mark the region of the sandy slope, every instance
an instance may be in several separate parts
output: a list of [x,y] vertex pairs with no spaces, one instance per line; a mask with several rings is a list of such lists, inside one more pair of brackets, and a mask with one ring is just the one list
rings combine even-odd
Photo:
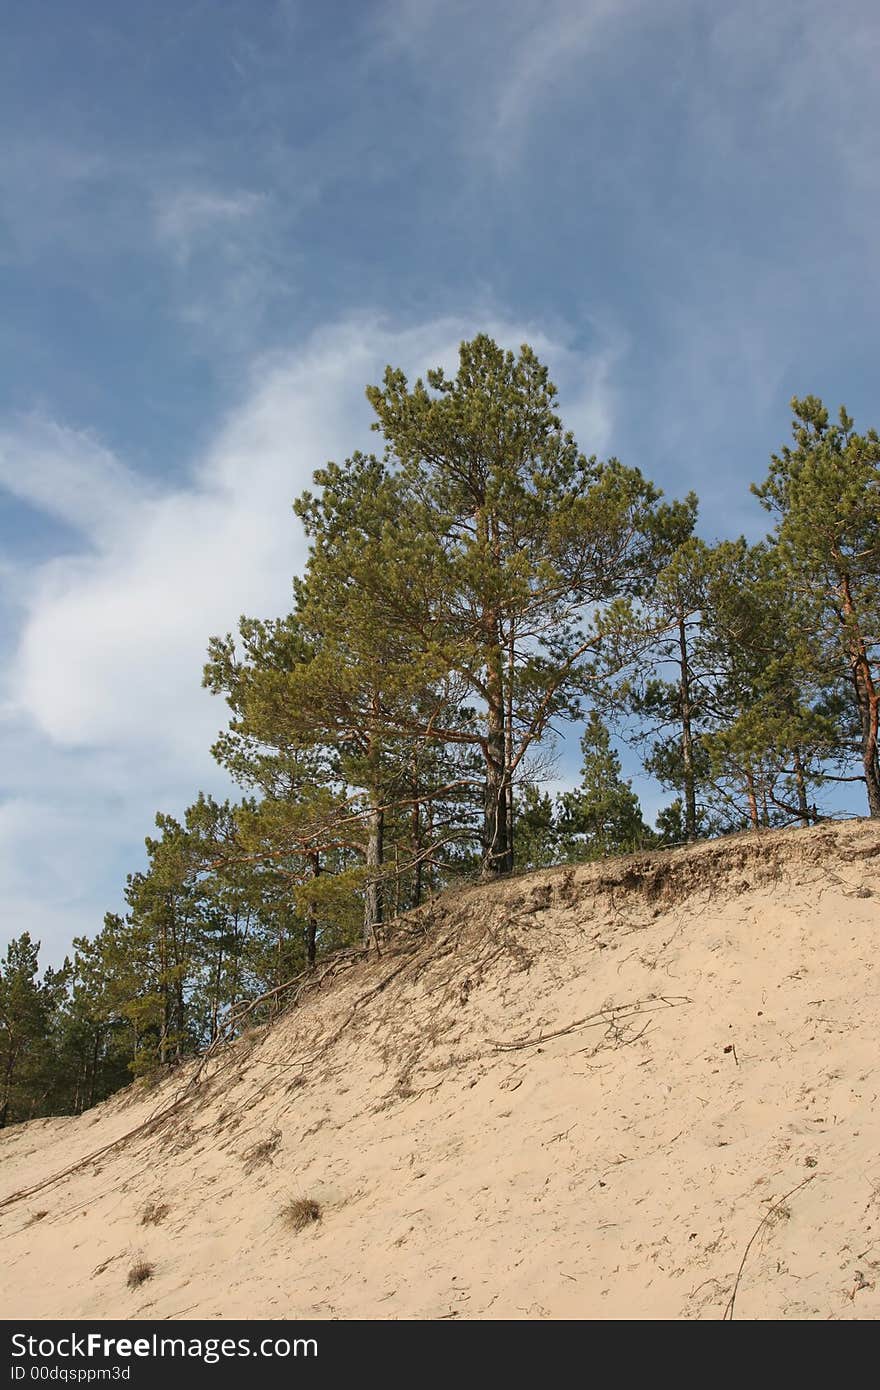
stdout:
[[[0,1300],[6,1317],[722,1318],[734,1288],[736,1318],[863,1318],[880,1316],[880,1136],[877,961],[880,950],[880,825],[853,823],[720,841],[687,851],[543,873],[442,899],[411,917],[380,964],[354,964],[275,1025],[146,1095],[137,1087],[80,1118],[35,1122],[0,1135]],[[286,1228],[281,1210],[292,1196],[317,1199],[324,1218],[297,1235]],[[125,1279],[138,1254],[155,1264],[155,1276],[132,1292]],[[2,1201],[82,1160],[73,1173],[11,1202]],[[149,1201],[169,1207],[157,1226],[139,1220]],[[148,1121],[147,1127],[91,1162],[90,1155]]]

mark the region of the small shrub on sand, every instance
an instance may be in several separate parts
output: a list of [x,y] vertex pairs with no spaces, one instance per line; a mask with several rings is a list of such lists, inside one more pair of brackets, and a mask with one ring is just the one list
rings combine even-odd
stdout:
[[140,1219],[140,1224],[145,1225],[157,1225],[161,1223],[167,1215],[170,1210],[170,1206],[165,1203],[151,1202],[147,1203],[141,1212]]
[[296,1198],[289,1201],[282,1210],[282,1215],[285,1223],[290,1230],[298,1232],[321,1220],[322,1214],[322,1209],[319,1203],[313,1199],[303,1198]]
[[127,1283],[130,1288],[136,1289],[153,1276],[155,1269],[154,1264],[142,1258],[138,1258],[129,1271],[127,1278]]
[[281,1139],[281,1134],[280,1130],[275,1130],[269,1137],[251,1146],[243,1156],[242,1160],[246,1174],[250,1174],[259,1167],[271,1161]]

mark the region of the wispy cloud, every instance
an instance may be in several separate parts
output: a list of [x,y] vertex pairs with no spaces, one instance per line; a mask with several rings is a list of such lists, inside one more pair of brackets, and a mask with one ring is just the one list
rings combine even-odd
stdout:
[[505,5],[475,7],[464,0],[390,0],[379,9],[370,61],[404,64],[415,69],[427,96],[442,94],[451,123],[457,127],[461,155],[497,173],[511,175],[519,167],[530,125],[541,115],[543,104],[574,84],[589,83],[592,66],[600,61],[604,46],[635,16],[652,12],[648,0],[510,0]]
[[147,482],[130,471],[92,434],[68,428],[35,413],[13,418],[0,429],[0,489],[97,540],[111,540],[121,516],[132,516],[151,492]]
[[212,356],[247,356],[261,340],[267,314],[292,297],[294,257],[283,258],[279,250],[289,209],[279,208],[271,195],[253,190],[196,185],[158,189],[153,198],[155,235],[157,251],[170,258],[174,272],[173,315],[191,331],[201,350]]
[[213,250],[218,242],[226,251],[236,248],[242,225],[252,221],[265,206],[267,199],[265,194],[246,191],[227,192],[197,188],[184,188],[160,193],[156,198],[155,209],[156,230],[160,244],[165,245],[179,263],[186,263],[196,254],[206,249]]
[[536,113],[543,98],[578,76],[577,65],[581,67],[581,80],[589,80],[589,71],[583,71],[588,54],[599,59],[603,43],[612,35],[613,26],[626,20],[633,10],[639,7],[639,0],[557,0],[553,3],[522,7],[519,24],[515,26],[509,53],[503,70],[496,77],[494,120],[490,135],[496,159],[505,164],[515,151],[529,121]]
[[[160,146],[143,150],[88,145],[83,135],[0,140],[0,264],[43,275],[49,283],[69,286],[78,296],[88,295],[103,309],[116,285],[124,307],[136,292],[137,279],[153,287],[145,328],[156,311],[190,329],[197,348],[217,361],[255,352],[268,308],[289,296],[297,256],[284,252],[286,231],[299,206],[298,199],[280,197],[262,188],[243,187],[220,167],[217,151],[196,141],[174,150]],[[138,267],[136,283],[131,280],[132,266]]]

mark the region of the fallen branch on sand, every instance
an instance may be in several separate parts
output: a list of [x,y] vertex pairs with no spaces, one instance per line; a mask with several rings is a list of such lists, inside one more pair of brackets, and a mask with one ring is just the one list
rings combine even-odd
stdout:
[[687,996],[656,996],[648,999],[620,1005],[607,1006],[562,1028],[527,1038],[506,1042],[491,1042],[496,1051],[512,1051],[541,1045],[546,1042],[588,1028],[613,1025],[646,1014],[694,1002]]
[[752,1235],[746,1246],[730,1296],[724,1310],[722,1320],[733,1320],[735,1302],[746,1261],[753,1244],[767,1224],[774,1213],[780,1209],[788,1198],[792,1196],[813,1180],[816,1174],[811,1174],[792,1189],[779,1198],[765,1213]]

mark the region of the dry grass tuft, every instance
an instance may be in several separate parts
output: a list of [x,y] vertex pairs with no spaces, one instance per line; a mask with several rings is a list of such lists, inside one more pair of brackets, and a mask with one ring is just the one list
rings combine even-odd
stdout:
[[138,1258],[129,1271],[127,1278],[127,1286],[135,1290],[154,1275],[155,1269],[154,1264],[142,1258]]
[[322,1209],[319,1203],[313,1199],[297,1198],[289,1201],[282,1210],[282,1215],[285,1223],[289,1229],[295,1232],[299,1232],[322,1219]]
[[270,1161],[281,1140],[281,1134],[280,1130],[275,1130],[269,1137],[255,1144],[244,1153],[242,1160],[246,1174],[250,1174],[259,1167]]
[[151,1202],[147,1203],[140,1213],[140,1224],[145,1225],[157,1225],[161,1223],[172,1208],[166,1203]]

